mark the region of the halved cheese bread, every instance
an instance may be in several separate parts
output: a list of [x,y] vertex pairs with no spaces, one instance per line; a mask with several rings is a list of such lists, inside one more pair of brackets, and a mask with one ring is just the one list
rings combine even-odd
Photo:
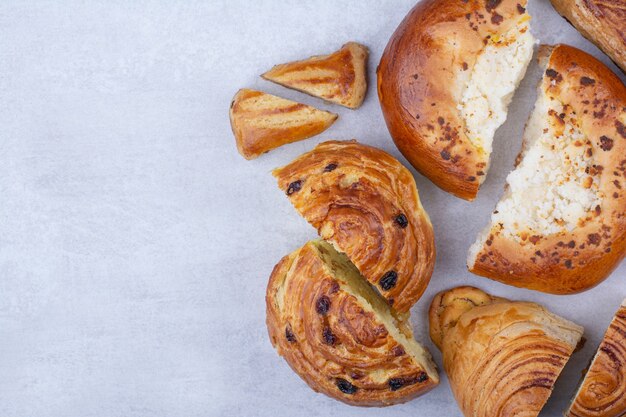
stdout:
[[367,60],[369,52],[366,46],[350,41],[339,50],[329,55],[315,56],[302,60],[274,66],[270,71],[262,74],[263,78],[276,83],[349,108],[355,109],[361,106],[367,90]]
[[317,229],[319,235],[349,257],[363,275],[398,312],[407,312],[421,296],[429,283],[435,263],[435,249],[433,229],[428,216],[421,204],[413,176],[399,161],[381,150],[352,141],[329,141],[319,145],[273,173],[277,179],[280,189],[284,191],[300,214]]
[[345,256],[339,253],[329,244],[322,241],[313,241],[283,258],[274,268],[267,289],[267,324],[272,344],[291,367],[312,389],[349,404],[361,406],[386,406],[407,401],[430,390],[439,383],[438,373],[429,353],[413,339],[410,323],[399,319],[379,295],[371,288]]
[[439,293],[433,300],[429,312],[431,338],[442,352],[444,369],[448,377],[452,391],[465,417],[507,417],[514,416],[537,417],[552,392],[556,380],[580,341],[583,333],[583,328],[550,312],[540,305],[529,302],[512,301],[490,295],[474,287],[459,287]]
[[622,417],[626,415],[626,299],[620,307],[607,330],[573,401],[565,414],[566,417]]
[[229,113],[231,125],[240,154],[247,159],[253,159],[271,150],[286,144],[302,140],[316,135],[322,132],[332,125],[338,116],[335,114],[259,91],[244,89],[240,89],[232,100]]
[[396,145],[413,166],[442,189],[464,199],[473,200],[486,176],[495,132],[505,121],[509,103],[531,60],[535,41],[529,30],[530,15],[526,12],[526,0],[425,0],[419,2],[399,26],[389,42],[378,67],[378,93],[385,120]]
[[575,293],[593,287],[606,278],[625,256],[626,244],[626,88],[619,78],[595,58],[573,47],[559,45],[553,48],[544,48],[540,54],[545,69],[534,110],[526,126],[522,149],[515,168],[508,176],[506,189],[491,218],[491,222],[470,249],[467,262],[470,271],[507,284],[555,294]]

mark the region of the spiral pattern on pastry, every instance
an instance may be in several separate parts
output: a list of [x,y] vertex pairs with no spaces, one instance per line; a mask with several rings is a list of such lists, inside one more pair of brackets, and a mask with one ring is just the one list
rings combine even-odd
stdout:
[[613,319],[606,333],[574,399],[566,415],[570,417],[620,417],[626,415],[626,299]]
[[409,325],[396,318],[387,304],[377,296],[345,256],[337,252],[327,242],[315,241],[307,244],[281,260],[276,266],[271,276],[266,295],[268,328],[272,344],[291,366],[314,390],[350,404],[364,406],[384,406],[403,402],[422,394],[438,384],[438,375],[428,352],[413,340]]
[[537,416],[549,398],[556,380],[581,338],[583,329],[579,326],[555,315],[535,303],[511,301],[491,296],[473,287],[459,287],[439,294],[433,300],[430,312],[431,336],[443,353],[444,368],[449,378],[453,393],[465,416],[472,417]]
[[361,273],[387,300],[398,312],[407,312],[423,293],[431,277],[435,260],[435,249],[432,225],[420,202],[415,182],[410,172],[394,158],[381,150],[352,141],[330,141],[321,144],[284,167],[273,171],[279,185],[302,216],[317,229],[321,237],[331,243],[354,263]]

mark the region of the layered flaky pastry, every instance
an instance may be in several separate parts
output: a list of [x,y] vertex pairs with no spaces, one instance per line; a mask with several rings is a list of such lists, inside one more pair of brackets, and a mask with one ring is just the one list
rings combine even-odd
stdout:
[[565,415],[569,417],[622,417],[626,415],[626,299],[619,308],[606,332],[591,364],[574,399]]
[[491,218],[491,223],[470,249],[468,259],[469,271],[512,285],[551,293],[566,294],[587,290],[604,280],[623,259],[626,249],[626,87],[604,64],[582,51],[564,44],[551,48],[542,48],[540,56],[545,72],[539,87],[535,108],[526,126],[522,148],[515,169],[508,176],[506,189]]
[[437,294],[432,303],[429,314],[431,339],[442,350],[444,369],[448,376],[453,393],[465,417],[501,417],[518,416],[533,417],[538,415],[549,397],[557,378],[582,337],[583,328],[553,314],[540,305],[533,303],[512,301],[492,296],[474,287],[460,287]]
[[356,269],[345,256],[335,251],[331,245],[322,241],[314,241],[307,244],[281,260],[274,268],[267,289],[267,323],[271,342],[292,368],[315,390],[346,403],[362,406],[385,406],[407,401],[429,390],[438,384],[439,378],[429,353],[413,339],[409,323],[398,319],[389,307],[361,277]]
[[626,0],[551,0],[554,8],[588,39],[605,52],[626,73]]
[[366,46],[350,41],[339,50],[329,55],[315,56],[302,60],[274,66],[271,70],[263,74],[262,77],[279,84],[346,107],[354,109],[360,107],[365,97],[367,86],[367,60],[369,52]]
[[444,190],[464,199],[473,200],[486,177],[495,132],[505,121],[509,104],[514,92],[524,75],[533,53],[534,39],[529,30],[530,15],[526,12],[526,0],[425,0],[419,2],[403,21],[392,36],[381,59],[378,69],[378,94],[387,125],[396,145],[413,166]]
[[259,91],[244,89],[240,89],[234,97],[230,107],[230,119],[232,130],[236,139],[236,145],[241,155],[248,159],[253,159],[267,152],[283,145],[305,139],[318,134],[330,127],[338,117],[336,114]]
[[435,249],[432,225],[420,202],[414,179],[410,172],[394,158],[381,150],[352,141],[330,141],[321,144],[284,167],[273,171],[279,186],[287,195],[294,206],[305,219],[317,229],[320,236],[349,257],[363,275],[398,312],[407,312],[423,293],[431,277],[435,260]]

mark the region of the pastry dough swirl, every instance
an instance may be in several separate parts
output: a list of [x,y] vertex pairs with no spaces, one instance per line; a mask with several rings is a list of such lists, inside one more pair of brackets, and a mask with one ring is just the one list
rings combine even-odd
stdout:
[[329,141],[319,145],[313,150],[301,156],[286,166],[273,171],[280,188],[285,192],[294,206],[307,221],[315,227],[322,238],[331,243],[340,251],[346,254],[364,276],[398,312],[407,312],[423,293],[430,279],[434,267],[435,257],[434,235],[430,221],[420,202],[414,179],[409,171],[394,158],[381,150],[352,141]]

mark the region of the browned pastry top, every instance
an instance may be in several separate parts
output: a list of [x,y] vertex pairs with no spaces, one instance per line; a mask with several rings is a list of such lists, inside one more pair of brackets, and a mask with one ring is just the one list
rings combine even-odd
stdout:
[[367,297],[367,289],[374,295],[370,287],[360,292],[355,289],[356,284],[340,279],[341,270],[354,269],[353,274],[358,275],[357,271],[328,244],[321,242],[309,242],[305,246],[282,259],[272,273],[267,291],[267,323],[272,343],[293,369],[315,390],[347,403],[362,406],[384,406],[406,401],[427,391],[438,384],[438,376],[428,353],[413,341],[407,323],[400,323],[394,318],[385,323],[375,311],[390,310],[380,298],[377,306],[375,297]]
[[565,415],[569,417],[621,417],[626,415],[626,301],[616,313],[599,347],[595,357],[570,408]]
[[284,167],[273,171],[280,188],[286,193],[296,209],[317,229],[321,237],[346,254],[370,283],[400,312],[406,312],[420,298],[428,283],[434,267],[435,249],[432,225],[420,202],[414,179],[410,172],[394,158],[381,150],[352,141],[330,141],[318,145],[314,150],[303,155]]

